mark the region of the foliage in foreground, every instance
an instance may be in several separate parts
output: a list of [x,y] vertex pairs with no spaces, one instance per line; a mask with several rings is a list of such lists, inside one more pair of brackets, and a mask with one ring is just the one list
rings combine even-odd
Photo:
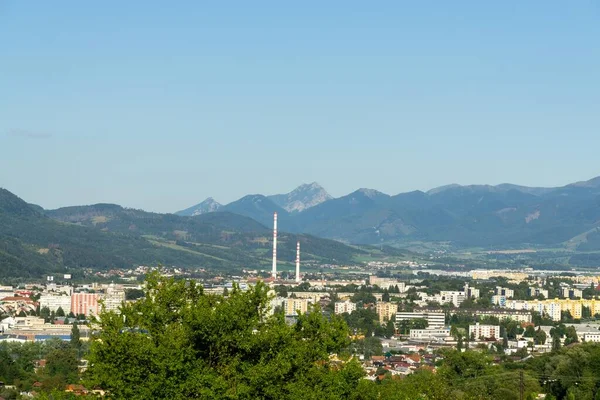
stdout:
[[245,292],[235,289],[226,297],[204,293],[202,287],[152,275],[148,281],[145,296],[136,303],[125,305],[121,315],[110,312],[101,314],[101,329],[91,344],[90,365],[85,381],[86,387],[106,389],[110,398],[145,399],[175,399],[192,398],[215,399],[283,399],[422,400],[519,399],[521,381],[525,399],[532,399],[539,393],[548,393],[548,399],[572,399],[595,400],[600,398],[600,344],[578,344],[527,360],[514,361],[500,354],[486,354],[489,350],[473,349],[464,352],[445,350],[436,371],[421,369],[402,379],[392,378],[389,374],[380,382],[366,380],[361,366],[354,360],[343,362],[331,360],[331,353],[341,354],[358,347],[349,343],[349,330],[344,320],[335,316],[329,320],[317,310],[299,317],[295,325],[287,325],[281,315],[267,315],[268,288],[261,283]]
[[287,325],[281,315],[267,316],[268,288],[260,283],[246,292],[234,289],[227,298],[204,293],[202,288],[193,283],[160,278],[155,275],[148,279],[145,298],[133,304],[125,305],[121,315],[110,312],[101,314],[100,332],[91,347],[88,387],[102,387],[114,398],[142,399],[155,398],[183,399],[194,398],[213,399],[222,398],[259,399],[326,399],[349,398],[355,391],[363,372],[358,362],[336,363],[329,360],[330,354],[339,352],[349,345],[346,324],[339,318],[328,320],[318,312],[302,315],[294,325]]

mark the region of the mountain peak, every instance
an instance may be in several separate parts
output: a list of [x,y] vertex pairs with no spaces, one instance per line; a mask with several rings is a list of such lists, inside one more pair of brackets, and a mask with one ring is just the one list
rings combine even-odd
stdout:
[[333,198],[331,197],[321,185],[315,182],[300,185],[295,189],[287,194],[283,194],[268,196],[269,199],[287,211],[292,213],[301,212]]
[[174,214],[184,216],[195,216],[217,211],[223,206],[220,203],[216,202],[213,197],[209,197],[200,203],[184,210],[179,211]]
[[379,197],[389,197],[388,195],[382,192],[378,191],[374,189],[365,188],[361,188],[356,191],[356,193],[360,193],[364,195],[369,198],[373,199]]

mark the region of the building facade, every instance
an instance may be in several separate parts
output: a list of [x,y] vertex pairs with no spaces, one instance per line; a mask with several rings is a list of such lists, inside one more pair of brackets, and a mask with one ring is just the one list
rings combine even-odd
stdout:
[[94,315],[98,315],[99,308],[98,307],[98,294],[94,293],[74,293],[71,297],[71,312],[76,315],[82,314],[86,316]]
[[469,336],[478,339],[496,339],[500,338],[500,325],[482,325],[477,323],[474,325],[469,325]]
[[386,302],[378,302],[376,305],[376,310],[379,317],[379,322],[382,324],[392,319],[392,317],[396,315],[398,308],[398,304],[394,303]]

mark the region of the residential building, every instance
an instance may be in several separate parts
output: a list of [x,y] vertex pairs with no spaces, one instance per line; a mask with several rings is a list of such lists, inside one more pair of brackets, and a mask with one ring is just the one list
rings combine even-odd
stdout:
[[441,299],[440,304],[448,303],[452,303],[455,307],[459,307],[465,299],[465,293],[460,291],[441,291],[440,294]]
[[373,275],[369,276],[369,285],[376,285],[382,289],[388,289],[388,290],[392,287],[398,286],[399,292],[402,293],[406,291],[406,285],[404,282],[400,282],[395,279],[378,277]]
[[469,325],[469,337],[474,337],[477,339],[496,339],[500,338],[500,325],[482,325],[477,323],[474,325]]
[[468,283],[465,283],[464,290],[464,294],[465,298],[479,298],[480,296],[480,290],[475,288],[470,287]]
[[83,292],[81,293],[74,293],[71,297],[71,312],[76,315],[82,314],[86,316],[97,315],[99,310],[98,303],[98,294],[94,293],[87,293]]
[[376,305],[376,311],[379,317],[379,321],[382,325],[387,321],[391,320],[394,315],[396,315],[398,308],[398,304],[389,302],[378,302]]
[[573,299],[579,298],[580,300],[583,296],[583,294],[582,290],[574,288],[563,288],[562,291],[562,295],[564,298]]
[[335,305],[335,314],[340,314],[347,313],[349,314],[356,310],[356,303],[347,300],[347,301],[340,302],[336,302]]
[[295,316],[306,313],[308,309],[309,304],[313,302],[309,299],[301,299],[287,298],[283,304],[283,308],[286,316]]
[[471,313],[478,316],[490,316],[498,318],[500,320],[509,319],[514,320],[518,322],[532,322],[532,316],[531,312],[523,310],[513,310],[491,309],[486,309],[482,310],[475,310]]
[[125,291],[120,287],[111,284],[106,290],[105,293],[99,295],[99,299],[102,303],[103,306],[106,311],[118,311],[121,306],[125,300]]
[[72,300],[70,295],[60,295],[44,294],[40,296],[39,302],[40,308],[47,307],[51,311],[56,312],[60,307],[64,312],[67,315],[71,309],[71,304]]
[[491,300],[492,304],[502,306],[500,307],[505,307],[507,299],[506,296],[500,295],[493,295],[491,298]]
[[530,296],[533,297],[537,297],[542,296],[546,299],[548,299],[549,295],[548,294],[548,290],[536,287],[529,287],[529,289],[528,291]]
[[504,296],[508,299],[513,298],[514,296],[514,290],[497,286],[495,289],[495,294],[497,295]]
[[396,321],[397,325],[400,321],[406,320],[419,319],[425,319],[428,324],[428,328],[437,328],[445,326],[445,314],[442,312],[435,312],[421,311],[409,312],[401,311],[396,313]]

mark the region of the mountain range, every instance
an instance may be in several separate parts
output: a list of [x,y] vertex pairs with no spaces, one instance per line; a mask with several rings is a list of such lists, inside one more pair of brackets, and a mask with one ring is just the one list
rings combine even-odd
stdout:
[[[238,271],[242,268],[271,268],[271,229],[250,218],[229,212],[212,212],[192,217],[152,213],[111,204],[66,207],[55,210],[45,210],[41,207],[27,203],[9,191],[0,188],[0,277],[38,277],[45,274],[70,272],[76,276],[81,268],[99,270],[161,264],[169,266],[198,267],[216,270]],[[365,254],[367,250],[350,247],[340,242],[302,234],[287,233],[283,229],[279,234],[278,257],[280,264],[291,266],[295,257],[296,241],[302,242],[302,259],[309,262],[328,263],[350,263],[358,256]],[[372,249],[381,255],[383,251]],[[389,249],[395,254],[397,250]]]
[[561,246],[574,250],[585,251],[600,250],[600,177],[555,188],[530,187],[510,184],[490,185],[447,185],[424,192],[418,191],[390,195],[371,189],[360,189],[343,197],[333,198],[317,183],[303,185],[288,194],[267,196],[257,194],[249,195],[219,208],[223,210],[249,217],[267,226],[272,225],[272,212],[277,211],[281,227],[293,232],[300,232],[350,243],[372,244],[409,242],[413,241],[450,242],[457,246],[509,247],[526,245]]

